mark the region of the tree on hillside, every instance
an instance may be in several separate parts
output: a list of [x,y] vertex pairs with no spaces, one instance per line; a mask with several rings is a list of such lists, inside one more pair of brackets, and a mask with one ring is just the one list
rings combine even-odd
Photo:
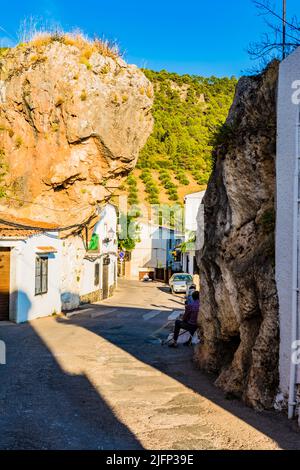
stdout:
[[[235,77],[228,78],[208,77],[184,75],[180,75],[163,70],[159,72],[144,69],[144,72],[154,86],[155,98],[153,109],[153,114],[155,121],[154,130],[146,145],[139,155],[138,168],[143,170],[140,177],[144,183],[146,191],[150,194],[156,192],[156,199],[159,192],[159,187],[163,187],[167,193],[170,201],[177,201],[178,199],[176,179],[180,184],[188,185],[192,178],[199,186],[207,184],[210,175],[212,162],[212,149],[211,142],[215,133],[223,125],[232,102],[237,81]],[[161,172],[157,188],[152,183],[151,170],[157,170]]]
[[268,32],[264,33],[259,41],[250,44],[248,51],[251,58],[256,60],[258,59],[264,62],[268,62],[273,59],[283,59],[297,47],[300,46],[300,24],[296,16],[287,17],[286,0],[282,0],[282,7],[281,12],[276,11],[275,7],[271,5],[270,0],[252,0],[260,15],[264,16],[264,19],[268,29]]
[[136,244],[140,242],[140,227],[136,220],[138,218],[127,214],[121,213],[119,217],[119,224],[118,243],[118,247],[120,250],[131,251],[135,248]]

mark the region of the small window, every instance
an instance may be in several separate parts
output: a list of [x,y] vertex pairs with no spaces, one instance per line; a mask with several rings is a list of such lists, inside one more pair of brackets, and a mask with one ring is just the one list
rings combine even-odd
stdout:
[[44,294],[48,292],[48,257],[42,257],[38,256],[37,258],[36,256],[35,273],[35,295],[40,295]]
[[95,265],[95,273],[94,280],[95,286],[98,286],[99,285],[100,277],[100,264],[98,263],[96,264]]

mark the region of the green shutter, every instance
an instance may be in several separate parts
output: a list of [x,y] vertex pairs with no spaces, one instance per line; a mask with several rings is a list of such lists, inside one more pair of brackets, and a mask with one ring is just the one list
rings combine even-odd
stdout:
[[90,241],[88,248],[89,251],[94,251],[99,250],[99,235],[95,234],[93,234]]

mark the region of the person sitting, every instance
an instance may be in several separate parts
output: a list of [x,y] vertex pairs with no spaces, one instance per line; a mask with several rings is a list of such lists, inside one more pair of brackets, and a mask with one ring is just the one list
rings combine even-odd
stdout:
[[186,305],[192,304],[193,302],[192,294],[197,290],[195,284],[193,284],[188,287],[187,292],[185,304]]
[[175,320],[175,325],[173,339],[169,344],[169,347],[177,347],[177,342],[180,331],[182,329],[189,332],[193,336],[197,329],[197,322],[200,305],[199,295],[199,291],[194,291],[192,295],[192,303],[186,305],[184,314],[182,319]]
[[152,282],[152,280],[147,272],[143,277],[143,282]]

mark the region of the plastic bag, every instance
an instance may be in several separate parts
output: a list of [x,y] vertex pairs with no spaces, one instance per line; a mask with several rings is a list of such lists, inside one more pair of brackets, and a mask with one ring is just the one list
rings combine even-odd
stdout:
[[192,339],[192,345],[195,345],[200,344],[201,340],[200,339],[197,331],[196,331],[193,336]]
[[[192,335],[188,332],[184,330],[180,330],[180,333],[177,342],[177,344],[182,344],[186,343],[190,340],[191,336]],[[168,343],[172,341],[174,336],[172,332],[168,337],[167,341]]]

